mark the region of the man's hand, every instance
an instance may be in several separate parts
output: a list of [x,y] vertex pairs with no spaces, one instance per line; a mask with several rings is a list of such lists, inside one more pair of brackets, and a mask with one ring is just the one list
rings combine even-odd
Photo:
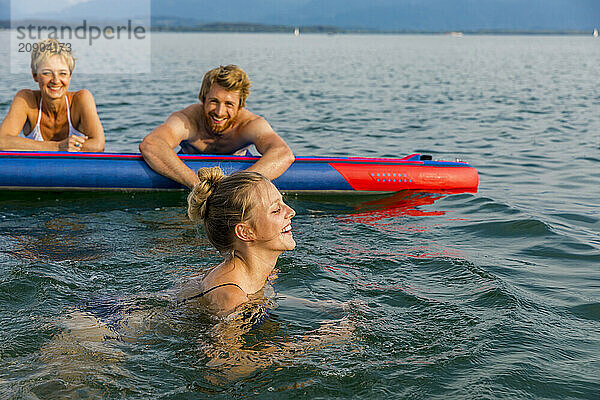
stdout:
[[174,112],[167,120],[167,121],[156,128],[148,135],[147,135],[139,146],[139,149],[144,159],[153,170],[160,174],[192,189],[199,181],[196,173],[187,167],[179,158],[173,149],[180,144],[182,140],[187,140],[191,133],[191,124],[188,117],[183,112]]

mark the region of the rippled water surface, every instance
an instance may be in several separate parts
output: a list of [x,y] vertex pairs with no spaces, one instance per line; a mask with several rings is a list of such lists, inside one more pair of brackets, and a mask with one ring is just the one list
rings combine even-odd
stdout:
[[[174,399],[227,398],[570,398],[593,399],[600,391],[600,40],[575,36],[370,36],[332,35],[154,34],[152,75],[103,75],[110,65],[100,65],[98,75],[74,75],[71,87],[91,89],[107,134],[107,151],[135,152],[142,137],[174,111],[195,101],[204,71],[218,64],[237,63],[247,70],[254,84],[247,107],[266,118],[298,155],[402,156],[414,152],[430,153],[436,158],[468,160],[481,173],[478,193],[400,193],[386,197],[287,197],[297,212],[294,222],[297,249],[280,257],[278,276],[266,296],[277,305],[267,320],[229,344],[202,317],[186,315],[173,306],[169,294],[176,284],[220,261],[202,233],[186,222],[183,194],[118,194],[0,193],[0,398],[153,398]],[[9,75],[5,62],[1,65],[0,112],[3,118],[17,89],[34,85],[29,75]],[[104,325],[118,324],[118,337]]]

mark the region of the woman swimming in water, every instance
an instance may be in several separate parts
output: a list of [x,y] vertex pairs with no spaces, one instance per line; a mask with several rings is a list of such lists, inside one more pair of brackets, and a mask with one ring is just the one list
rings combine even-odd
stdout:
[[[105,365],[118,365],[127,357],[120,344],[124,342],[133,343],[146,332],[151,331],[155,339],[163,335],[170,341],[172,336],[186,334],[195,339],[188,348],[197,350],[206,379],[214,384],[223,384],[247,375],[258,369],[297,359],[307,352],[351,340],[354,328],[342,307],[322,302],[302,301],[297,307],[316,307],[321,315],[335,316],[322,321],[318,328],[294,334],[290,340],[268,332],[288,332],[283,323],[271,320],[271,325],[262,332],[267,336],[248,346],[246,334],[261,327],[265,317],[276,304],[263,291],[279,257],[285,251],[294,249],[296,245],[292,233],[291,219],[295,216],[295,211],[283,202],[281,194],[269,180],[255,172],[241,171],[226,177],[220,168],[202,168],[198,173],[200,180],[188,197],[188,215],[192,221],[203,223],[208,240],[226,259],[204,273],[193,276],[175,291],[176,302],[169,296],[168,303],[175,306],[152,309],[139,303],[139,298],[113,301],[91,302],[85,309],[72,312],[64,324],[66,329],[43,349],[44,359],[60,368],[66,368],[62,375],[73,375],[71,369],[80,369],[85,377],[88,370],[101,371],[106,370]],[[299,300],[278,294],[277,299],[285,303]],[[70,360],[84,360],[82,366],[64,362],[65,356]],[[100,355],[94,363],[88,359],[96,351]],[[205,320],[206,311],[220,318]],[[339,319],[341,310],[345,316]],[[328,308],[335,308],[330,314]]]
[[185,285],[178,296],[180,301],[187,303],[198,302],[212,313],[221,316],[228,315],[240,305],[249,301],[260,293],[275,267],[278,257],[285,251],[294,249],[296,244],[293,238],[291,220],[295,215],[295,211],[284,202],[280,193],[268,179],[256,172],[240,171],[226,177],[219,167],[199,169],[198,174],[200,181],[188,196],[188,215],[193,222],[202,222],[209,240],[220,253],[225,256],[225,260],[198,279],[192,279]]

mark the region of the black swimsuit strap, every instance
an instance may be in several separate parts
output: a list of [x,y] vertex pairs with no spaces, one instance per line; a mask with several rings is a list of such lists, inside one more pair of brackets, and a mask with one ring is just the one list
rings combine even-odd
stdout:
[[211,288],[205,291],[193,296],[183,300],[183,302],[184,302],[201,297],[218,288],[225,286],[235,286],[241,290],[243,291],[243,289],[238,285],[234,283],[224,283],[219,285],[218,285]]

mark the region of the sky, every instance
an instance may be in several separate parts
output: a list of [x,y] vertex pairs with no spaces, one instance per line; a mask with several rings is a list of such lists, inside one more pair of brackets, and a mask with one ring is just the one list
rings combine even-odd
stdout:
[[10,5],[11,19],[15,19],[26,18],[32,14],[32,10],[42,13],[53,12],[59,12],[79,2],[89,1],[87,0],[54,0],[50,1],[44,0],[11,0]]
[[[8,0],[10,9],[10,20],[17,20],[30,18],[37,19],[55,19],[59,17],[67,15],[79,19],[83,18],[108,19],[112,17],[129,17],[142,15],[149,16],[151,0],[38,0]],[[4,1],[0,1],[0,9],[2,5]],[[133,10],[140,10],[139,14]],[[0,13],[0,18],[2,18],[2,13]]]

